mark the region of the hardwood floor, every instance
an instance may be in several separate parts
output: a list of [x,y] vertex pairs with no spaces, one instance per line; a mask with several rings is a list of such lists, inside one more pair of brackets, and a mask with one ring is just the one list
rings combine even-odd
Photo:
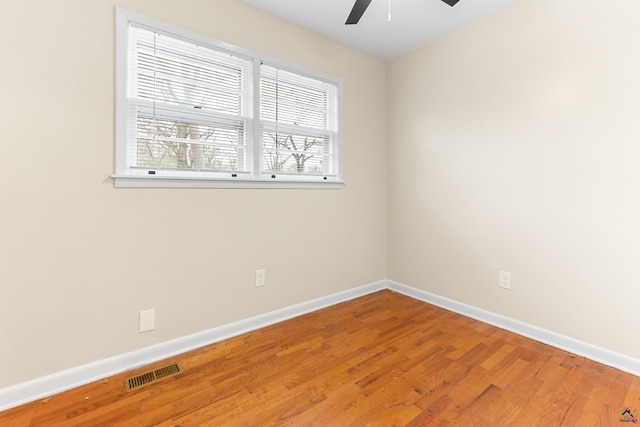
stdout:
[[126,393],[123,384],[126,377],[164,365],[166,361],[135,372],[124,373],[86,386],[0,413],[1,426],[364,426],[615,426],[631,420],[625,409],[640,418],[640,378],[567,353],[491,326],[389,291],[381,291],[197,350],[177,358],[185,372]]

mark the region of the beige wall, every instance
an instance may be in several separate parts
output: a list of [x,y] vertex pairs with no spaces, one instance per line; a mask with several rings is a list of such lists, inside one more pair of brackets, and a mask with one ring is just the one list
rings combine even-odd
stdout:
[[[0,0],[0,388],[49,374],[386,278],[386,216],[385,63],[265,14],[234,0]],[[114,189],[110,177],[114,163],[114,9],[116,5],[276,57],[344,78],[344,157],[346,186],[345,190],[142,190]],[[156,331],[138,334],[138,310],[156,308]],[[254,288],[255,269],[267,268],[267,287]]]
[[[634,357],[640,357],[638,309],[640,302],[640,138],[640,25],[640,2],[601,0],[524,0],[491,17],[398,58],[388,63],[388,270],[391,279]],[[497,287],[499,269],[513,273],[511,292]]]

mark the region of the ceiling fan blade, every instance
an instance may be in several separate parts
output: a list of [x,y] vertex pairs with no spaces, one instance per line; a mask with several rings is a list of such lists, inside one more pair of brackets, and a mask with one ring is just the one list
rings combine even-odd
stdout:
[[372,0],[356,0],[352,9],[345,23],[347,25],[357,24],[363,14],[369,5]]
[[442,0],[444,3],[448,4],[448,5],[453,7],[459,0]]

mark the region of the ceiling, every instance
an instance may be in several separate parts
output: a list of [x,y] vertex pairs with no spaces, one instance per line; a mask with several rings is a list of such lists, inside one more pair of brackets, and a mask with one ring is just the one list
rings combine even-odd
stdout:
[[[373,0],[357,25],[345,25],[346,19],[350,12],[355,0],[241,0],[246,3],[273,15],[277,16],[385,60],[392,58],[431,41],[445,34],[491,14],[520,0],[461,0],[452,8],[440,0]],[[387,22],[390,4],[391,21]]]

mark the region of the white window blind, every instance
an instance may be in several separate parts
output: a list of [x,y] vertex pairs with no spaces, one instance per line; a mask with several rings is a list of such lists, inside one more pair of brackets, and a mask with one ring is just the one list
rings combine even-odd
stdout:
[[338,79],[264,56],[117,8],[117,69],[116,172],[114,176],[116,186],[139,187],[219,187],[247,186],[251,187],[286,186],[300,187],[303,182],[338,188],[342,185],[340,110],[341,83]]
[[262,157],[261,169],[263,173],[278,173],[304,175],[316,175],[326,177],[336,177],[336,166],[335,152],[337,127],[337,99],[336,86],[317,79],[311,78],[273,66],[262,64],[260,72],[260,106]]
[[164,170],[176,170],[230,172],[248,172],[246,158],[246,145],[247,123],[249,119],[249,75],[251,67],[250,61],[179,39],[145,28],[138,27],[132,24],[129,33],[129,55],[127,64],[128,96],[130,110],[128,127],[130,131],[127,156],[132,167],[151,171]]

